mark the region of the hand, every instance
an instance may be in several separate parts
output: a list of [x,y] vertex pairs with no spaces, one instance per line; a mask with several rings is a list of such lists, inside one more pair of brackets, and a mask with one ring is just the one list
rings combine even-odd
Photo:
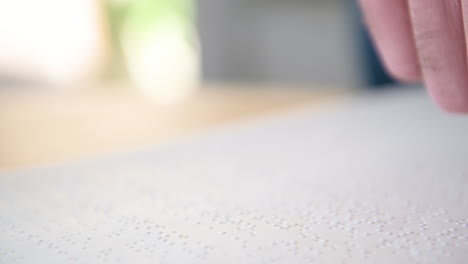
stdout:
[[468,113],[468,62],[467,51],[468,17],[468,0],[360,0],[368,24],[379,51],[389,72],[398,79],[411,82],[423,80],[430,94],[439,105],[446,110],[452,112]]

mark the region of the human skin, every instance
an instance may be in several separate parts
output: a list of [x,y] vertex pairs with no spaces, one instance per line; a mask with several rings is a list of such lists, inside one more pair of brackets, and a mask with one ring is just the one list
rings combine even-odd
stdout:
[[398,79],[407,82],[414,82],[423,81],[433,99],[439,106],[447,111],[457,113],[468,113],[468,63],[467,50],[468,22],[468,0],[360,0],[365,19],[378,50],[389,73]]

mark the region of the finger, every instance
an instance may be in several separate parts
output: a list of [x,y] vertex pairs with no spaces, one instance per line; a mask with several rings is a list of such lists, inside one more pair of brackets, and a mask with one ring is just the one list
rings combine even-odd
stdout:
[[372,35],[386,67],[393,76],[403,81],[416,81],[420,80],[421,76],[410,20],[407,0],[360,0],[362,7]]
[[[467,53],[467,54],[465,54],[466,59],[467,63],[466,61],[467,68],[468,67],[468,26],[468,0],[463,0],[461,1],[462,7],[462,14],[464,27],[465,37],[465,53]],[[465,90],[466,93],[468,93],[468,91]],[[468,89],[468,87],[465,88]],[[468,110],[467,111],[464,112],[468,112]],[[466,107],[468,108],[468,106]]]
[[460,0],[409,0],[409,4],[416,44],[418,50],[420,63],[427,88],[437,103],[447,110],[453,112],[468,112],[468,72],[464,29],[461,6]]

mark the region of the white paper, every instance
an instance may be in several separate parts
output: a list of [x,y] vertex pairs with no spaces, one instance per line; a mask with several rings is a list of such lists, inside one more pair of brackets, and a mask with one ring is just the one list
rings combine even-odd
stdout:
[[468,118],[444,114],[431,105],[428,98],[417,90],[392,94],[371,96],[336,110],[305,110],[277,117],[225,127],[187,141],[146,151],[49,169],[0,175],[0,263],[468,263]]

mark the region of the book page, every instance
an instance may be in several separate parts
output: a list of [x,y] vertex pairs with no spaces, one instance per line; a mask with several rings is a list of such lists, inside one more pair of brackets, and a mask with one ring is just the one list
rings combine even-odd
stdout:
[[337,109],[307,109],[278,116],[227,126],[185,141],[147,150],[29,172],[3,173],[0,177],[0,263],[465,263],[468,258],[468,120],[464,117],[445,114],[436,109],[422,91],[402,91],[394,93],[364,97]]

